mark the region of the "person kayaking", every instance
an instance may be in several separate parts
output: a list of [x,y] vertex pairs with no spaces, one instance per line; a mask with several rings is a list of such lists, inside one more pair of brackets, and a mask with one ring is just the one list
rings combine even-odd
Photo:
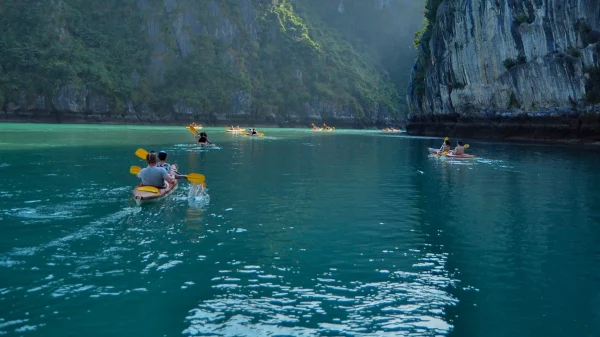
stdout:
[[198,143],[202,145],[206,145],[211,144],[209,140],[206,132],[201,132],[198,138],[199,138]]
[[443,144],[438,153],[449,152],[451,151],[451,143],[449,139],[446,139]]
[[463,143],[460,141],[458,141],[457,144],[456,148],[452,152],[453,155],[464,155],[465,153],[465,151]]
[[157,156],[159,161],[157,165],[158,167],[162,167],[165,168],[166,171],[169,172],[171,171],[171,165],[166,162],[167,157],[167,153],[164,151],[160,151]]
[[137,176],[141,179],[142,186],[152,186],[161,189],[168,188],[168,183],[173,184],[175,183],[175,179],[168,174],[167,170],[163,167],[158,167],[157,164],[158,160],[156,152],[150,152],[146,157],[148,167],[144,168],[139,172]]

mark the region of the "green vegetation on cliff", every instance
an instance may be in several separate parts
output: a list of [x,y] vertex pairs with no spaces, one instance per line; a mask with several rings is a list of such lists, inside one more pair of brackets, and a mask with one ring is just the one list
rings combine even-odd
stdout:
[[37,2],[5,0],[0,2],[3,13],[0,17],[0,51],[0,106],[9,101],[27,105],[34,104],[36,95],[41,95],[50,99],[64,85],[85,86],[111,98],[117,111],[125,100],[135,96],[135,92],[128,74],[135,70],[142,71],[142,65],[147,62],[148,54],[144,42],[139,33],[142,18],[136,15],[135,1],[107,1],[73,0],[57,2],[43,1]]
[[417,61],[414,82],[415,90],[418,96],[423,96],[425,93],[426,66],[431,56],[431,51],[429,45],[430,40],[432,35],[436,20],[437,10],[443,0],[426,0],[425,7],[425,27],[415,34],[414,44],[416,49],[420,51]]
[[[324,118],[343,116],[361,118],[377,115],[381,110],[396,116],[403,101],[397,91],[406,85],[398,74],[408,72],[412,60],[405,60],[405,70],[392,59],[383,62],[380,50],[362,40],[384,28],[375,15],[362,23],[363,36],[354,34],[347,26],[336,24],[334,19],[321,15],[323,2],[316,1],[298,2],[287,0],[224,0],[220,1],[132,0],[73,0],[32,2],[15,0],[0,0],[3,11],[0,22],[0,108],[8,101],[28,110],[53,110],[52,102],[62,88],[69,87],[104,97],[108,105],[106,113],[118,116],[128,114],[127,106],[144,106],[160,115],[183,113],[194,116],[222,114],[256,120],[284,120],[291,116],[305,119],[310,115],[320,115]],[[70,108],[74,113],[95,110],[89,106]],[[355,20],[362,14],[355,12],[353,16],[345,15],[344,20]],[[46,99],[40,108],[39,97]],[[345,2],[359,4],[360,0]]]

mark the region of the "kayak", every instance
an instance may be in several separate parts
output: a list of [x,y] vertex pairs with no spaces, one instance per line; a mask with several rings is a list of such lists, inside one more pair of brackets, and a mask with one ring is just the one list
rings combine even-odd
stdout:
[[477,158],[473,155],[466,154],[458,155],[447,154],[446,156],[447,158],[456,159],[474,159]]
[[262,136],[260,133],[254,134],[245,133],[246,136]]
[[229,129],[224,130],[227,132],[237,133],[240,132],[244,132],[247,130],[241,129],[235,129],[233,130]]
[[477,158],[473,155],[465,154],[459,155],[447,154],[443,155],[439,153],[439,149],[432,148],[428,148],[428,152],[435,155],[438,154],[443,157],[451,158],[452,159],[474,159]]
[[382,132],[391,133],[399,133],[402,131],[398,129],[382,129]]
[[[139,185],[134,188],[133,193],[134,199],[137,205],[140,206],[148,203],[155,202],[161,200],[165,198],[171,194],[177,189],[178,185],[177,179],[173,185],[169,183],[169,187],[164,189],[154,189],[148,186]],[[176,164],[171,164],[172,172],[177,170]]]

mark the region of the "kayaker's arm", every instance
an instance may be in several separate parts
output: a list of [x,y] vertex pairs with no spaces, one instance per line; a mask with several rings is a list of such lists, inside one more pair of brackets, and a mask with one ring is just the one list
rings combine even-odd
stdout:
[[164,178],[167,182],[172,184],[175,183],[175,179],[171,176],[169,175]]

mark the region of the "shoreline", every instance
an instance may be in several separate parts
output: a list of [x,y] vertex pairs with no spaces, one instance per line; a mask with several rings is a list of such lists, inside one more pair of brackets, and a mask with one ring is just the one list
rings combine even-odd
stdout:
[[[480,118],[458,119],[454,116],[435,116],[412,118],[405,127],[406,132],[388,134],[433,137],[440,137],[461,138],[475,140],[546,144],[585,146],[600,146],[600,116],[582,118],[578,115],[571,117],[516,117],[500,119],[496,118]],[[0,123],[65,124],[98,125],[165,126],[186,126],[194,120],[182,119],[149,119],[145,120],[135,119],[109,119],[105,117],[93,116],[89,119],[65,116],[58,121],[55,115],[37,116],[9,116],[0,112]],[[311,127],[311,122],[295,122],[277,123],[265,121],[255,122],[236,120],[216,120],[209,122],[195,122],[207,127],[227,127],[231,125],[249,128],[284,128],[305,129]],[[367,126],[354,122],[350,123],[343,121],[324,121],[329,125],[334,126],[338,129],[371,130],[381,130],[383,126],[377,125]]]
[[[24,123],[47,124],[79,124],[102,125],[139,125],[172,126],[185,126],[194,122],[209,127],[226,127],[233,126],[258,128],[262,127],[275,128],[311,128],[311,122],[321,127],[324,122],[329,126],[335,127],[339,129],[380,129],[388,126],[374,124],[367,128],[361,121],[353,120],[316,119],[305,121],[291,121],[279,122],[266,120],[260,121],[255,121],[243,119],[232,119],[228,120],[218,119],[206,120],[206,118],[167,118],[147,117],[143,118],[133,117],[117,117],[86,115],[88,116],[65,115],[60,116],[53,114],[38,115],[26,114],[7,114],[0,111],[0,123]],[[390,123],[396,127],[400,123]]]
[[437,116],[415,117],[411,118],[406,126],[407,134],[417,136],[461,138],[477,140],[493,140],[511,142],[527,142],[551,144],[580,145],[600,145],[600,116],[593,114],[574,114],[569,116],[529,116],[525,115],[506,117],[481,117]]

